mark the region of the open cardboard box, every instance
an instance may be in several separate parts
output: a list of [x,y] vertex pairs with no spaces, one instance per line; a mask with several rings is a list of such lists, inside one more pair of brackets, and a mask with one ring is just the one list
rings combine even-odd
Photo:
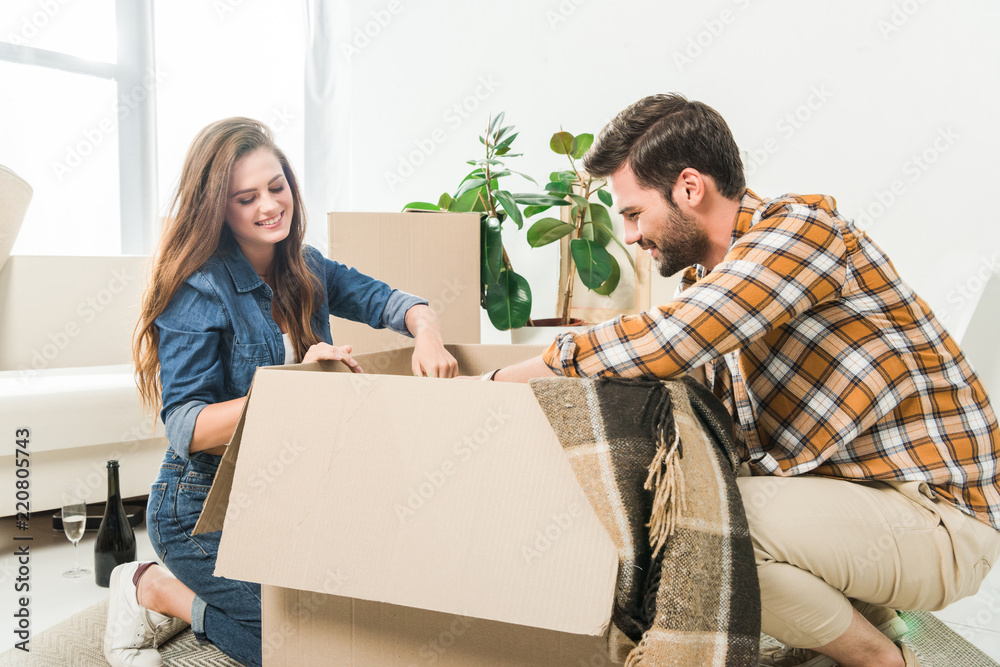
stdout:
[[[540,667],[608,665],[607,640],[618,566],[615,546],[591,508],[547,420],[527,385],[411,377],[409,349],[356,356],[367,374],[350,374],[337,361],[258,369],[244,410],[195,532],[223,530],[215,575],[262,583],[264,665],[409,666],[415,665]],[[464,374],[478,374],[539,354],[541,347],[449,345]]]

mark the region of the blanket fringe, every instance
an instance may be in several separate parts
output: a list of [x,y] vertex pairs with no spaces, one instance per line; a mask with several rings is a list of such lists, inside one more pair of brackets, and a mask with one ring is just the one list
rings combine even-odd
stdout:
[[646,664],[645,657],[645,651],[647,644],[646,636],[645,635],[638,645],[628,655],[624,664],[624,667],[641,667]]
[[[656,435],[658,443],[658,449],[650,465],[649,472],[644,486],[646,490],[655,490],[654,499],[650,520],[648,524],[650,545],[653,549],[653,558],[656,558],[669,537],[673,534],[682,511],[686,509],[683,472],[680,463],[682,453],[679,429],[675,420],[664,415],[660,417]],[[671,410],[672,406],[668,400],[663,410]]]

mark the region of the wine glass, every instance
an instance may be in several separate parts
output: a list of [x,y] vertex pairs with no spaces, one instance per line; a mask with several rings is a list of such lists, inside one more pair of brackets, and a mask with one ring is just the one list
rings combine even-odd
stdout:
[[64,578],[77,578],[91,574],[90,570],[80,568],[78,562],[78,544],[84,533],[86,525],[86,505],[81,502],[71,502],[63,506],[61,510],[61,516],[63,529],[67,537],[74,545],[74,568],[63,573]]

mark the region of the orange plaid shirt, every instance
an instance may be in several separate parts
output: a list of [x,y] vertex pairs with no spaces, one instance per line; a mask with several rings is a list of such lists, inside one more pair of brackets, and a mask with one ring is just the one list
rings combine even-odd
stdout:
[[563,333],[544,354],[545,361],[555,373],[570,376],[637,376],[649,373],[667,379],[705,365],[708,383],[734,416],[737,448],[756,474],[787,476],[810,474],[852,480],[924,480],[953,505],[1000,529],[1000,429],[984,388],[957,345],[924,302],[900,279],[889,259],[875,243],[837,212],[833,198],[815,195],[763,200],[747,189],[735,222],[731,245],[723,261],[708,274],[698,265],[687,270],[675,301],[646,313],[616,318],[577,335]]

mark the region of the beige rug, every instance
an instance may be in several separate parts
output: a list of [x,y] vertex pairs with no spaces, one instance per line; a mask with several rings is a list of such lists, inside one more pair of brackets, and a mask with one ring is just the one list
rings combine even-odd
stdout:
[[[31,652],[27,653],[14,649],[0,655],[0,667],[107,667],[102,650],[103,636],[107,612],[107,600],[85,610],[33,637],[30,643]],[[1000,663],[991,659],[932,615],[924,612],[903,612],[902,616],[910,628],[904,640],[915,651],[924,667],[1000,667]],[[169,667],[239,667],[240,663],[231,660],[212,645],[199,645],[187,625],[179,622],[166,633],[171,639],[162,638],[160,650],[165,665]],[[762,647],[775,644],[773,639],[762,638]]]
[[[108,667],[103,652],[103,638],[107,615],[108,600],[104,600],[33,637],[30,642],[30,654],[14,649],[0,655],[0,667],[89,667],[93,666]],[[240,663],[229,658],[212,645],[199,645],[188,625],[178,620],[167,627],[159,636],[160,653],[165,665],[172,667],[240,667]]]

